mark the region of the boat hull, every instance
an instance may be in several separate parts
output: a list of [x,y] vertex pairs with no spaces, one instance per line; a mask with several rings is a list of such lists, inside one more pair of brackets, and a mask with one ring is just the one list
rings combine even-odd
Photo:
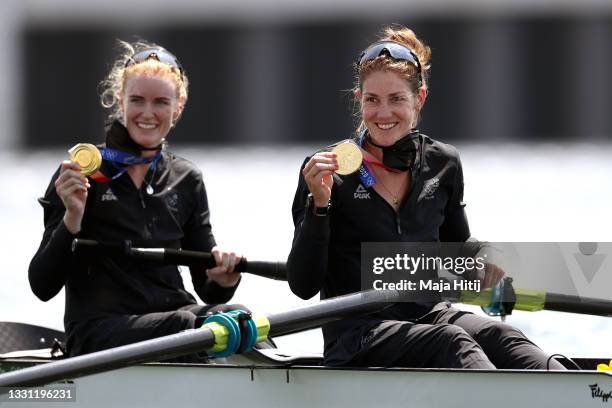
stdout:
[[[322,367],[295,366],[291,367],[216,365],[145,364],[79,378],[64,384],[54,384],[46,387],[68,387],[73,390],[76,401],[69,403],[68,407],[197,407],[210,406],[321,407],[432,407],[449,406],[468,407],[488,406],[516,408],[519,404],[529,406],[582,407],[600,407],[612,402],[605,397],[612,392],[612,375],[606,372],[584,371],[553,372],[514,370],[485,371],[454,369],[342,369]],[[3,394],[2,407],[25,407],[24,403],[7,401],[7,394]]]

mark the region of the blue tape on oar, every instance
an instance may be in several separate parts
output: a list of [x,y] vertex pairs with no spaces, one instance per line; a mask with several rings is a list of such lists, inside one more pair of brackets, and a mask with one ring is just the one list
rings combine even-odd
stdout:
[[227,328],[229,333],[227,346],[225,350],[216,352],[212,351],[208,351],[207,354],[212,357],[227,357],[237,352],[240,345],[241,338],[240,329],[238,323],[230,314],[222,313],[217,313],[210,316],[205,320],[204,324],[215,322]]
[[234,310],[225,313],[221,312],[211,315],[204,322],[204,326],[208,323],[216,323],[221,325],[228,330],[228,337],[226,349],[219,351],[208,351],[207,354],[212,357],[226,357],[233,354],[251,351],[257,342],[258,335],[258,330],[256,322],[252,319],[251,314],[243,310]]
[[247,352],[252,350],[256,343],[256,341],[258,337],[258,333],[257,326],[255,322],[251,317],[247,322],[250,330],[247,343],[245,346],[245,351]]
[[489,305],[482,307],[482,310],[486,313],[491,316],[500,316],[502,313],[502,306],[504,299],[504,290],[505,284],[503,278],[496,287],[492,289],[491,302]]
[[[255,345],[257,341],[258,335],[258,331],[257,326],[250,313],[242,310],[234,310],[227,313],[235,317],[241,330],[241,343],[239,346],[239,352],[248,352],[252,350]],[[246,332],[242,332],[243,329]]]

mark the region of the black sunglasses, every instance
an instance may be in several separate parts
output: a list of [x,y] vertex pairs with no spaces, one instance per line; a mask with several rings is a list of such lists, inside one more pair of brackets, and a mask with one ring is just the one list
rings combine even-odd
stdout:
[[133,55],[126,61],[125,66],[126,67],[143,62],[149,59],[153,59],[158,61],[169,65],[175,68],[180,72],[181,76],[185,74],[182,66],[176,57],[172,54],[165,50],[161,48],[149,48],[136,53]]
[[402,44],[392,41],[381,41],[373,44],[362,52],[358,60],[358,66],[360,66],[366,62],[373,60],[382,55],[386,55],[395,60],[399,60],[406,61],[414,65],[420,78],[421,78],[421,65],[415,53],[410,49]]

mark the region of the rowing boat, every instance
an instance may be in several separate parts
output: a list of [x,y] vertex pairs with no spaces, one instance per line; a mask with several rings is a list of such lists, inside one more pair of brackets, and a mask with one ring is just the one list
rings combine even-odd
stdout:
[[[368,368],[337,368],[324,366],[321,355],[300,356],[280,349],[256,349],[211,360],[209,364],[183,364],[154,362],[199,351],[242,350],[244,338],[261,339],[268,335],[275,337],[306,330],[351,315],[371,312],[403,297],[398,291],[368,291],[325,300],[318,303],[262,317],[252,317],[251,334],[242,335],[243,325],[234,332],[216,321],[197,329],[82,356],[57,360],[50,358],[48,349],[42,354],[31,352],[6,353],[0,356],[0,406],[24,407],[23,402],[70,402],[69,407],[124,406],[128,407],[205,406],[211,405],[285,407],[386,407],[409,406],[413,407],[476,406],[514,407],[518,404],[547,407],[599,407],[612,401],[612,371],[595,371],[597,365],[608,361],[603,359],[560,360],[570,371]],[[557,310],[612,316],[612,302],[530,291],[514,290],[509,286],[492,299],[498,299],[495,308],[506,314],[513,308],[524,310]],[[164,262],[202,262],[202,254],[132,248],[128,246],[119,248],[122,253],[142,259],[154,258]],[[269,263],[250,263],[248,269],[281,280],[284,272],[281,265]],[[459,296],[461,301],[491,307],[491,291],[479,296]],[[47,331],[44,344],[48,346],[54,336],[62,333]],[[240,316],[224,317],[233,328]]]
[[[584,370],[554,371],[378,368],[335,368],[322,366],[321,356],[296,356],[277,349],[264,349],[217,359],[207,364],[137,363],[211,348],[215,340],[211,330],[204,328],[181,333],[83,356],[54,361],[47,358],[26,357],[27,353],[3,355],[0,360],[0,403],[4,407],[24,407],[15,397],[15,392],[29,392],[30,401],[39,401],[43,391],[72,397],[69,407],[124,406],[128,407],[213,406],[320,407],[398,407],[482,406],[515,407],[518,403],[530,406],[581,407],[598,407],[612,401],[612,374],[606,371]],[[270,335],[278,336],[299,331],[354,313],[362,313],[379,307],[396,295],[377,292],[348,295],[268,316]],[[577,360],[583,368],[595,368],[597,360]]]
[[[171,406],[192,407],[212,406],[321,407],[440,407],[444,406],[473,407],[487,406],[516,408],[517,404],[544,407],[604,407],[612,390],[612,375],[602,371],[547,372],[522,370],[509,370],[487,371],[455,369],[391,369],[387,368],[341,369],[313,365],[312,361],[305,365],[298,361],[276,361],[272,359],[267,363],[259,356],[242,356],[241,360],[229,361],[223,364],[186,365],[154,363],[134,366],[49,385],[45,388],[72,389],[76,400],[67,407],[167,407]],[[3,368],[10,364],[14,368],[23,367],[31,362],[4,361],[0,364]],[[0,403],[4,407],[14,406],[9,403]],[[14,407],[24,407],[19,402]]]

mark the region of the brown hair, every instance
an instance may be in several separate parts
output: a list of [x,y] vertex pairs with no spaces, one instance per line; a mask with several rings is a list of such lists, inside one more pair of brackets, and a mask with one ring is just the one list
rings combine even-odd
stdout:
[[[119,57],[115,60],[110,71],[104,80],[99,84],[100,92],[100,98],[102,106],[110,110],[108,117],[109,122],[113,120],[121,120],[122,118],[120,103],[121,97],[125,89],[126,80],[129,75],[136,74],[159,75],[170,79],[176,84],[177,98],[183,105],[186,103],[188,94],[188,79],[184,72],[180,72],[178,68],[152,58],[144,61],[126,66],[131,57],[141,51],[152,48],[164,49],[162,47],[154,43],[143,41],[139,41],[132,43],[118,40],[118,45],[121,50]],[[174,122],[178,121],[177,117]]]
[[361,88],[362,83],[371,72],[382,70],[395,72],[401,75],[410,83],[412,90],[416,93],[421,85],[427,88],[427,82],[430,68],[431,50],[423,41],[419,39],[411,29],[401,26],[389,26],[384,28],[377,41],[395,41],[405,46],[414,52],[420,62],[422,78],[418,78],[416,67],[407,61],[395,60],[384,54],[355,68],[357,73],[356,80],[356,85]]
[[[367,61],[360,65],[355,64],[355,71],[356,73],[354,89],[362,89],[362,85],[365,80],[372,72],[379,71],[386,71],[395,72],[408,82],[413,93],[416,95],[421,87],[428,88],[428,82],[430,66],[431,52],[431,48],[416,36],[413,30],[400,25],[392,25],[384,28],[376,42],[385,41],[393,41],[401,44],[412,50],[417,57],[421,66],[421,76],[417,76],[417,68],[411,63],[407,61],[395,60],[384,54],[379,56],[373,60]],[[364,125],[359,112],[360,101],[356,99],[356,114],[359,124],[357,132],[363,131]]]

